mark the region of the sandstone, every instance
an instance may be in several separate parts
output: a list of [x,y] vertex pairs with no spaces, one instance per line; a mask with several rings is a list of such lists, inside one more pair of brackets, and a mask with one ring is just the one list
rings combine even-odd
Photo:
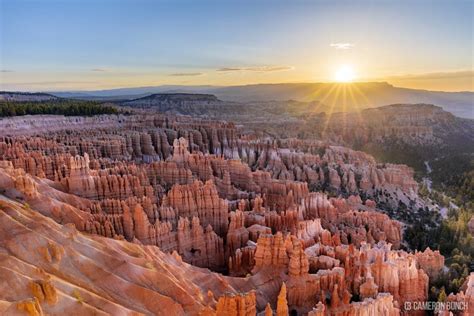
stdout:
[[255,292],[252,292],[245,294],[228,296],[220,297],[217,303],[217,308],[216,315],[224,315],[229,316],[233,315],[242,316],[252,316],[256,315],[256,296]]
[[[35,122],[26,117],[0,121],[0,297],[0,311],[12,309],[33,314],[105,314],[120,315],[137,314],[214,315],[298,314],[321,315],[398,315],[404,302],[427,299],[428,278],[436,278],[445,263],[438,251],[428,250],[411,254],[397,249],[402,245],[402,225],[379,211],[380,202],[387,203],[376,193],[388,190],[398,196],[416,197],[418,186],[413,177],[413,170],[405,166],[377,163],[371,155],[316,140],[280,139],[244,132],[232,123],[181,116],[143,113],[126,116],[116,115],[93,117],[44,117]],[[472,293],[467,289],[448,297],[454,301],[469,301]],[[354,297],[362,301],[351,302]]]
[[36,297],[32,299],[27,299],[16,303],[16,306],[18,310],[26,313],[30,316],[40,316],[44,315],[43,310],[42,312],[41,306],[37,298]]
[[279,316],[288,316],[289,314],[287,298],[286,284],[284,283],[283,282],[280,292],[278,296],[276,311],[276,315]]
[[443,257],[438,250],[434,251],[433,252],[430,248],[426,248],[424,252],[415,252],[415,257],[419,268],[423,269],[428,275],[430,279],[437,279],[440,272],[444,267],[445,262]]

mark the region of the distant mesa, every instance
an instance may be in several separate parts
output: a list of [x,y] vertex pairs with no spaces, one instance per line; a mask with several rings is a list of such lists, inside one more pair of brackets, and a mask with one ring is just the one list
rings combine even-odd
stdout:
[[152,94],[152,95],[139,98],[130,101],[125,103],[139,102],[146,101],[172,102],[183,102],[187,101],[198,102],[217,102],[221,101],[214,95],[210,94],[203,94],[181,93],[161,93],[157,94]]
[[201,94],[179,93],[161,93],[159,94],[154,94],[128,101],[121,102],[120,104],[124,106],[147,108],[153,108],[159,111],[180,114],[192,114],[192,110],[197,111],[202,107],[215,106],[224,103],[214,95],[210,94]]

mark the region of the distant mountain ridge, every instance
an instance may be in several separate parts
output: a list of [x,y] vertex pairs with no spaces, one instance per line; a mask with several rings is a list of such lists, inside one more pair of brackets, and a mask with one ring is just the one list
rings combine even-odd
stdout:
[[293,83],[271,84],[260,84],[222,87],[214,86],[182,86],[174,85],[151,87],[127,88],[92,91],[83,91],[75,93],[69,92],[57,92],[52,94],[63,97],[88,98],[105,98],[132,99],[158,93],[188,93],[211,94],[224,101],[243,102],[278,101],[294,100],[299,101],[318,101],[330,105],[334,112],[359,110],[391,104],[420,103],[435,104],[459,117],[474,118],[474,92],[445,92],[399,88],[384,82],[371,82],[367,83],[353,83],[349,84],[329,83]]
[[0,101],[45,101],[58,99],[58,97],[51,94],[44,93],[40,92],[31,93],[27,92],[18,92],[0,91]]

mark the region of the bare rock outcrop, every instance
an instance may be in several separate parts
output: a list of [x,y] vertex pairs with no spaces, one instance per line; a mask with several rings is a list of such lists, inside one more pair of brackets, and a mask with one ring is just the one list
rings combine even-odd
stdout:
[[[405,166],[379,163],[365,153],[315,140],[281,139],[244,132],[232,123],[179,116],[146,113],[79,118],[46,116],[35,122],[26,117],[0,121],[0,312],[21,311],[34,315],[66,313],[75,314],[137,314],[250,315],[259,313],[285,315],[292,313],[316,315],[397,315],[404,302],[427,300],[428,278],[436,278],[444,264],[444,258],[436,251],[427,250],[410,254],[399,249],[402,244],[402,224],[381,212],[379,207],[402,198],[417,203],[417,184],[413,179],[413,170]],[[469,301],[470,293],[468,289],[449,298],[455,301]]]

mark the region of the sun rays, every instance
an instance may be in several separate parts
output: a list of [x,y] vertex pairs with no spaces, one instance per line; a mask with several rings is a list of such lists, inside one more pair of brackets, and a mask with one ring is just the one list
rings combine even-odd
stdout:
[[[336,113],[347,112],[356,112],[360,126],[363,126],[364,117],[360,114],[363,109],[373,107],[371,102],[358,86],[358,83],[347,83],[335,82],[330,84],[323,84],[308,96],[308,100],[317,100],[323,108],[326,115],[322,123],[321,136],[325,135],[333,119],[343,120],[342,124],[338,125],[345,129],[347,124],[351,122],[346,121],[345,115],[335,115]],[[315,107],[315,113],[321,108],[319,105],[317,110]]]

